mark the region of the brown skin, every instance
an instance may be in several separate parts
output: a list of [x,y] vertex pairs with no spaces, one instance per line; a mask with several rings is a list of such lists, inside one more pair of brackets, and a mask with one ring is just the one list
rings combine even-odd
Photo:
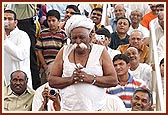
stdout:
[[[81,70],[81,68],[76,69],[71,76],[65,77],[60,77],[62,76],[63,68],[63,48],[62,48],[57,55],[57,56],[54,62],[53,68],[51,72],[51,74],[49,78],[49,84],[50,86],[55,88],[62,89],[68,86],[82,81],[79,80],[83,79],[83,81],[81,82],[91,84],[93,81],[94,80],[93,75],[91,75]],[[113,66],[111,59],[106,49],[104,49],[102,54],[100,58],[100,64],[102,65],[103,71],[103,76],[99,77],[96,77],[96,82],[97,83],[93,84],[99,87],[107,88],[112,86],[116,86],[117,84],[117,78],[116,73]],[[90,47],[89,45],[90,41],[89,34],[89,30],[85,28],[81,27],[79,27],[73,29],[71,35],[71,42],[72,44],[76,43],[78,44],[82,42],[88,46],[88,49],[82,49],[79,47],[77,47],[75,51],[76,55],[76,62],[79,63],[84,66],[87,60],[86,58],[87,58],[90,52],[88,52]],[[72,51],[69,55],[69,61],[72,63],[74,63],[73,55],[74,51],[73,49]]]
[[[52,33],[55,33],[61,30],[59,28],[58,26],[60,22],[55,16],[50,16],[47,18],[47,22],[49,26],[49,28]],[[46,63],[42,52],[44,51],[41,50],[37,50],[37,53],[40,61],[43,69],[46,70],[47,68],[47,64]]]
[[142,92],[143,91],[139,91],[132,97],[131,101],[132,111],[149,111],[151,109],[151,105],[150,100],[148,93]]
[[127,55],[130,59],[130,70],[132,70],[132,71],[136,70],[136,69],[139,65],[140,61],[139,63],[140,57],[140,56],[137,49],[134,47],[130,47],[126,50],[125,55]]
[[124,19],[120,19],[120,21],[119,19],[116,26],[116,30],[120,39],[124,39],[126,37],[127,33],[127,32],[129,29],[129,24],[128,20]]
[[126,84],[127,84],[127,82],[129,78],[128,70],[130,67],[130,63],[127,64],[124,60],[123,60],[117,59],[119,60],[114,61],[114,67],[117,73],[118,80],[120,81],[120,85],[123,86]]
[[101,24],[102,14],[100,11],[94,10],[90,16],[90,20],[91,18],[95,24],[98,25],[100,22]]
[[[18,21],[16,20],[14,20],[14,14],[10,13],[4,13],[4,20],[7,21],[8,21],[9,27],[7,28],[5,28],[6,35],[9,35],[12,30],[14,30],[17,25]],[[3,38],[6,39],[6,37]]]
[[23,94],[26,89],[27,89],[27,82],[28,82],[26,78],[24,73],[20,71],[17,71],[13,73],[10,81],[10,86],[13,92],[17,94],[18,95],[19,95]]
[[130,35],[129,42],[130,46],[133,47],[138,48],[136,49],[141,49],[141,48],[143,44],[143,39],[142,35],[138,32],[134,32]]
[[120,4],[116,4],[114,7],[114,13],[116,18],[123,17],[125,17],[126,10],[124,9],[124,5]]
[[42,93],[42,95],[44,99],[44,100],[39,110],[40,111],[45,111],[45,106],[48,102],[49,99],[53,101],[56,107],[56,111],[60,111],[60,98],[58,93],[55,95],[50,95],[49,91],[50,91],[48,87],[45,87]]

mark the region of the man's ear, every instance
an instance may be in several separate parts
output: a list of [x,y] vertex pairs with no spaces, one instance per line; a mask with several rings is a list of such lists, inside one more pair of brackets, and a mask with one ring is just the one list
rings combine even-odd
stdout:
[[15,22],[15,28],[17,26],[18,22],[18,20],[13,21]]
[[130,63],[127,64],[127,65],[130,70]]

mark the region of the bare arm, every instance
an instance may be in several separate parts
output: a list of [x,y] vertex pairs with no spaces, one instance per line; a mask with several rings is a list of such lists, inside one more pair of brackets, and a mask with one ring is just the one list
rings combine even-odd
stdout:
[[96,81],[94,85],[101,87],[107,88],[109,87],[116,86],[118,82],[116,72],[113,65],[112,61],[107,51],[107,49],[104,49],[100,59],[100,62],[102,62],[103,74],[104,75],[100,77],[98,76],[94,79],[96,79]]
[[47,65],[44,58],[42,54],[42,51],[41,50],[37,50],[37,54],[41,63],[43,68],[46,69],[47,67]]
[[118,82],[116,73],[111,59],[106,49],[104,49],[100,59],[100,62],[102,66],[103,70],[103,76],[97,76],[88,74],[80,69],[79,70],[75,70],[77,79],[79,79],[78,83],[79,82],[81,82],[85,83],[83,82],[90,84],[95,85],[99,87],[107,88],[109,87],[116,86]]
[[76,80],[73,78],[75,77],[73,73],[73,75],[68,77],[66,76],[67,77],[62,77],[63,69],[63,48],[62,48],[57,55],[55,61],[54,59],[54,64],[53,64],[50,76],[48,81],[49,81],[50,88],[51,87],[58,89],[62,89],[70,85],[74,84]]

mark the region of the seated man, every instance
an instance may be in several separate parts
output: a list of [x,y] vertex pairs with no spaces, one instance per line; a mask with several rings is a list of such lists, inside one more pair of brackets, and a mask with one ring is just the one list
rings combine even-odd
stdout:
[[149,48],[148,46],[143,44],[143,36],[142,32],[138,30],[135,30],[131,32],[129,39],[129,44],[121,45],[116,49],[120,51],[122,51],[120,52],[124,54],[129,47],[133,47],[137,48],[140,55],[140,62],[143,63],[149,63]]
[[112,49],[108,46],[111,40],[111,38],[109,30],[102,26],[102,27],[96,30],[96,33],[95,38],[92,38],[92,42],[98,44],[105,46],[111,58],[112,60],[114,56],[118,54],[120,54],[122,53],[118,50],[116,50]]
[[34,94],[34,90],[30,88],[27,86],[28,80],[27,74],[24,72],[20,70],[15,70],[17,71],[12,72],[10,78],[11,78],[10,80],[10,84],[4,88],[4,110],[7,111],[31,111],[32,109],[32,102]]
[[[46,76],[47,82],[39,87],[39,88],[36,89],[35,94],[33,98],[32,107],[32,111],[59,111],[60,109],[60,99],[59,94],[57,89],[53,88],[50,87],[48,83],[48,80],[50,71],[46,72],[48,73]],[[52,65],[49,65],[48,68],[48,70],[51,70]]]
[[153,106],[153,98],[152,94],[149,89],[140,87],[136,89],[132,97],[131,102],[131,111],[153,111],[152,104]]
[[140,63],[139,60],[140,60],[140,56],[138,50],[134,47],[129,47],[126,51],[125,55],[127,55],[130,59],[130,66],[129,71],[134,77],[138,79],[142,79],[146,84],[148,87],[148,88],[152,90],[153,89],[152,86],[152,67],[148,64],[144,63]]
[[128,40],[130,36],[127,34],[128,31],[131,24],[128,18],[122,17],[121,17],[117,19],[116,30],[116,31],[111,34],[111,42],[109,43],[109,47],[113,49],[117,49],[119,45],[121,45],[128,44],[129,42],[129,40]]
[[118,79],[118,85],[114,87],[107,88],[107,90],[106,90],[108,94],[115,95],[119,97],[123,100],[124,103],[126,108],[131,108],[131,104],[130,101],[136,88],[141,87],[145,87],[146,89],[146,85],[144,81],[140,79],[138,79],[134,77],[130,74],[128,70],[129,70],[130,66],[129,59],[129,57],[124,54],[117,54],[113,59],[114,67],[116,71]]

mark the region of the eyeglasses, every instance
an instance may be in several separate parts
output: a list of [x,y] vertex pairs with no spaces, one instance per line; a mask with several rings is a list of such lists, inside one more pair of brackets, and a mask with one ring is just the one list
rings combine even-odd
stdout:
[[93,15],[102,16],[102,14],[94,13],[91,14]]

